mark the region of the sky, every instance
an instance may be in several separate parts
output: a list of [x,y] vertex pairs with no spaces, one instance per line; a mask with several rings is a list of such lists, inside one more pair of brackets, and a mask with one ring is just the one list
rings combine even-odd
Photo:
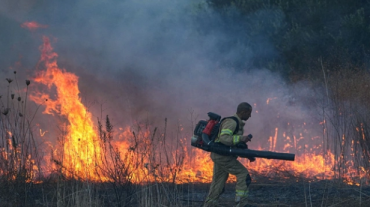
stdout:
[[[307,100],[318,95],[303,82],[290,85],[277,73],[273,73],[263,68],[247,68],[240,70],[220,64],[220,60],[240,61],[248,65],[258,54],[250,48],[237,48],[226,51],[219,50],[218,43],[236,37],[228,32],[219,32],[223,29],[219,22],[219,16],[215,13],[201,0],[80,0],[67,0],[63,1],[49,0],[0,0],[0,88],[0,93],[5,94],[7,86],[5,78],[14,76],[16,70],[18,80],[31,79],[35,77],[40,57],[39,49],[43,36],[49,37],[56,53],[58,53],[58,65],[67,71],[76,74],[79,78],[80,97],[94,117],[109,116],[114,126],[121,127],[139,122],[144,122],[163,129],[165,117],[174,130],[179,125],[185,128],[184,136],[191,137],[191,129],[199,119],[207,119],[207,112],[212,111],[224,117],[235,114],[237,105],[241,102],[249,102],[253,107],[253,113],[245,128],[247,134],[252,133],[257,140],[251,144],[266,146],[269,137],[274,135],[276,128],[294,135],[304,131],[304,136],[314,137],[321,132],[320,118],[314,108],[308,107]],[[57,128],[58,123],[55,118],[38,112],[37,121],[51,127]],[[36,21],[42,27],[32,30],[21,26],[24,22]],[[259,38],[261,47],[276,53],[265,38]],[[259,17],[265,15],[268,19],[270,11],[259,11]],[[283,16],[275,21],[285,21]],[[206,25],[206,30],[199,30]]]

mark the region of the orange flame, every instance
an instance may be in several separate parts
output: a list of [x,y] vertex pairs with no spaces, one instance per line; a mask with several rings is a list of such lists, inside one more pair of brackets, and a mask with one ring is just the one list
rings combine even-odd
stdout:
[[[158,157],[161,157],[160,153],[163,153],[164,146],[153,151],[147,150],[148,156],[143,159],[138,159],[134,157],[126,162],[131,164],[130,170],[134,182],[139,183],[144,180],[149,182],[162,181],[180,183],[187,183],[191,182],[206,183],[212,181],[212,174],[213,164],[209,153],[193,147],[188,148],[186,137],[180,140],[185,144],[181,149],[182,153],[177,149],[173,151],[178,152],[177,157],[184,157],[180,167],[176,166],[176,162],[169,163],[163,162]],[[279,175],[279,179],[301,178],[316,179],[320,180],[337,178],[333,169],[336,163],[335,155],[329,151],[324,155],[316,153],[316,147],[306,148],[308,150],[304,153],[296,155],[295,161],[291,161],[273,160],[257,158],[255,162],[250,163],[247,159],[239,159],[251,172],[271,178]],[[347,162],[345,165],[347,169],[345,174],[340,177],[349,184],[357,185],[364,180],[369,179],[368,171],[365,172],[363,166],[359,176],[352,162]],[[120,151],[122,157],[130,157],[127,152],[134,143],[130,142],[130,129],[128,128],[119,134],[120,139],[115,141],[115,145]],[[265,150],[276,151],[276,140],[278,137],[278,128],[275,128],[275,137],[270,137],[267,150],[258,146],[257,150]],[[291,150],[296,151],[300,148],[295,148],[292,143],[284,146],[284,152],[288,152]],[[232,182],[236,181],[236,176],[230,176],[227,182]],[[153,163],[150,157],[157,157],[157,163]],[[287,137],[288,144],[294,141]],[[176,157],[172,151],[173,158],[176,159]],[[301,134],[300,140],[304,139]],[[150,132],[146,131],[147,136]],[[149,146],[154,143],[148,143]],[[157,176],[161,174],[162,178]]]
[[68,125],[64,139],[63,144],[64,147],[62,164],[67,176],[76,176],[82,178],[88,178],[94,180],[98,179],[96,172],[96,166],[99,166],[100,160],[98,156],[102,153],[98,142],[96,133],[93,128],[93,123],[91,119],[91,115],[82,103],[79,96],[78,81],[78,77],[72,73],[67,72],[63,69],[59,69],[56,58],[59,56],[54,52],[48,37],[43,38],[44,43],[40,48],[42,53],[40,63],[44,63],[46,70],[44,71],[40,71],[34,81],[41,84],[45,85],[50,89],[55,86],[56,92],[54,101],[47,93],[40,93],[31,95],[30,98],[36,103],[44,105],[45,109],[44,113],[49,114],[56,114],[64,116],[68,119]]
[[[134,134],[130,128],[120,128],[114,135],[118,139],[101,141],[95,130],[90,114],[82,103],[79,96],[78,79],[76,75],[58,67],[56,59],[58,55],[53,51],[48,38],[44,37],[44,43],[40,48],[42,53],[40,62],[45,66],[45,71],[41,71],[33,81],[45,85],[50,89],[55,89],[56,93],[53,100],[47,93],[39,93],[31,95],[31,100],[46,107],[44,113],[64,116],[69,120],[63,143],[62,158],[59,164],[66,176],[84,178],[97,181],[116,181],[123,178],[133,183],[154,182],[172,182],[179,183],[198,182],[203,183],[211,181],[212,177],[213,162],[210,158],[209,153],[189,146],[189,141],[184,137],[179,139],[178,147],[173,147],[172,143],[165,143],[163,134],[157,136],[159,140],[154,140],[153,132],[147,127]],[[309,146],[300,142],[307,139],[300,133],[289,136],[284,132],[280,133],[276,127],[274,135],[269,137],[266,149],[257,146],[257,150],[264,150],[297,153],[295,162],[278,160],[258,159],[252,163],[244,159],[239,159],[252,172],[271,177],[278,175],[281,178],[300,177],[320,179],[330,179],[337,178],[334,169],[338,159],[330,151],[318,153],[323,146]],[[365,179],[369,180],[369,171],[360,165],[360,171],[354,168],[354,163],[349,161],[341,166],[346,168],[345,174],[341,176],[349,183],[358,185]],[[356,153],[351,145],[352,151],[350,155],[354,157]],[[235,181],[236,177],[230,176],[229,182]],[[280,148],[277,143],[285,143]],[[51,146],[53,153],[58,151]],[[267,104],[273,99],[268,99]],[[344,135],[341,139],[344,143]]]

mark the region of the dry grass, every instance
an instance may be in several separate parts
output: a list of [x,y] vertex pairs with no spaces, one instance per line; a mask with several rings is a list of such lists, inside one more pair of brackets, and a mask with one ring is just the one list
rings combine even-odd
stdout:
[[337,174],[337,179],[347,172],[346,163],[350,162],[357,170],[357,177],[368,176],[370,167],[370,136],[369,132],[370,128],[370,92],[369,94],[370,73],[366,71],[351,68],[339,69],[335,72],[325,72],[324,68],[324,82],[325,92],[324,96],[320,95],[323,99],[321,107],[322,115],[325,122],[324,126],[323,143],[324,150],[330,150],[335,154],[336,165],[334,170]]
[[[130,140],[129,149],[123,154],[115,144],[117,138],[113,137],[114,128],[107,115],[103,125],[102,120],[98,121],[99,144],[103,150],[101,155],[96,156],[101,158],[102,164],[97,170],[97,174],[108,181],[102,182],[92,182],[80,177],[68,178],[63,176],[64,165],[62,157],[52,157],[56,162],[58,169],[47,178],[39,177],[38,171],[41,158],[38,154],[37,145],[32,132],[32,123],[33,115],[27,115],[27,101],[28,85],[26,85],[27,90],[23,96],[16,93],[12,95],[12,84],[18,85],[15,76],[14,81],[8,81],[7,95],[1,98],[0,131],[1,136],[0,143],[0,206],[126,206],[140,206],[145,207],[154,206],[200,206],[208,190],[208,184],[199,185],[190,183],[180,185],[175,182],[179,179],[178,174],[184,165],[185,150],[180,138],[182,132],[178,129],[170,132],[172,137],[168,137],[167,120],[165,120],[163,130],[145,124],[138,124],[132,128],[131,134],[126,138]],[[370,204],[370,191],[366,185],[366,177],[369,173],[370,161],[370,93],[367,92],[370,81],[370,75],[363,71],[340,70],[329,74],[323,69],[325,75],[322,90],[318,92],[322,100],[317,102],[322,116],[326,121],[324,126],[323,141],[324,149],[330,149],[335,154],[336,160],[335,170],[338,180],[322,181],[311,181],[295,177],[288,172],[279,171],[277,176],[290,177],[290,179],[280,183],[257,177],[258,182],[251,186],[251,203],[258,206],[366,206]],[[360,186],[344,186],[339,178],[347,172],[345,166],[351,159],[357,170],[354,175],[360,178]],[[224,205],[232,205],[234,183],[231,187],[221,200]],[[32,182],[40,178],[43,182],[38,184]],[[146,176],[138,177],[133,175],[138,172]],[[62,131],[61,137],[65,136]]]
[[[21,84],[26,88],[25,94],[20,93],[16,73],[14,71],[14,79],[7,78],[8,85],[5,97],[1,96],[0,101],[1,112],[0,117],[0,185],[5,187],[0,188],[0,194],[10,195],[5,200],[18,203],[27,203],[30,193],[30,181],[38,179],[37,169],[39,169],[40,163],[40,158],[38,154],[37,144],[34,138],[31,126],[33,115],[28,115],[27,110],[27,101],[28,87],[31,82],[27,80]],[[15,84],[15,89],[11,87]]]

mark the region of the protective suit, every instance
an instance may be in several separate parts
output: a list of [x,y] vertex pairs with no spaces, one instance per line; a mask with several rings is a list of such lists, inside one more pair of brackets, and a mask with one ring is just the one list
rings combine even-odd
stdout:
[[[204,204],[205,207],[217,206],[219,197],[222,193],[224,189],[225,183],[228,178],[229,174],[235,175],[237,179],[235,201],[235,207],[242,207],[247,204],[248,192],[248,187],[251,182],[251,178],[247,169],[238,161],[236,156],[225,156],[221,155],[211,152],[211,158],[214,163],[212,183],[211,182],[210,190]],[[239,130],[235,134],[233,133],[236,128],[237,124],[233,119],[229,118],[225,119],[221,124],[220,129],[218,136],[214,142],[220,142],[225,145],[230,146],[234,146],[241,141],[244,132],[243,128],[245,124],[235,113],[234,117],[238,118],[239,126]]]

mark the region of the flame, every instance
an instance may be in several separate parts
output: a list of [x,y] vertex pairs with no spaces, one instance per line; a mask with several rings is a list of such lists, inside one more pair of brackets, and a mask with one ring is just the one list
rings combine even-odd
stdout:
[[29,29],[31,31],[35,31],[37,29],[42,28],[46,28],[49,26],[47,25],[43,25],[38,23],[34,21],[29,21],[31,22],[25,22],[21,24],[21,27],[24,28]]
[[[44,37],[44,43],[40,48],[42,54],[39,66],[44,66],[45,70],[39,72],[34,81],[56,91],[54,97],[50,94],[38,92],[29,96],[33,101],[45,107],[44,113],[66,117],[68,121],[62,141],[63,149],[58,149],[48,142],[52,152],[46,164],[49,169],[62,169],[62,173],[69,177],[85,178],[89,180],[123,182],[128,181],[133,183],[162,182],[187,183],[192,182],[206,183],[211,181],[213,164],[209,153],[190,146],[186,136],[179,138],[176,146],[172,143],[166,143],[164,134],[156,134],[156,130],[148,126],[140,126],[135,130],[129,127],[119,126],[117,132],[107,130],[97,133],[91,119],[92,115],[82,103],[79,96],[78,79],[76,75],[58,67],[57,60],[58,54],[53,51],[48,38]],[[257,146],[256,150],[278,151],[292,153],[297,153],[295,162],[278,160],[258,159],[251,164],[247,159],[239,159],[252,173],[271,177],[278,176],[282,179],[286,178],[299,177],[319,179],[336,179],[335,167],[339,160],[329,149],[324,154],[321,145],[313,146],[300,142],[309,139],[300,132],[289,136],[284,132],[280,132],[276,126],[274,135],[269,137],[266,147]],[[356,169],[352,160],[342,164],[346,171],[342,177],[347,183],[357,185],[369,179],[369,171],[362,166]],[[351,142],[351,155],[354,161],[357,153],[354,149],[355,142]],[[228,182],[233,182],[237,179],[231,175]],[[40,130],[41,137],[45,137],[51,133],[46,134]],[[363,128],[358,128],[357,131],[364,135]],[[186,131],[181,125],[179,132]],[[342,139],[342,145],[344,145],[345,137],[343,134]],[[276,97],[267,99],[267,104]],[[319,137],[314,137],[310,139],[315,141]],[[61,152],[61,156],[55,156]]]
[[[177,157],[184,157],[180,167],[174,162],[168,163],[160,160],[160,153],[164,153],[163,150],[165,146],[151,150],[146,150],[147,156],[141,157],[139,152],[133,156],[130,156],[128,152],[133,145],[130,129],[127,128],[119,134],[119,139],[115,142],[115,146],[120,150],[122,157],[130,157],[127,161],[131,165],[130,169],[132,181],[136,183],[140,183],[144,180],[148,182],[159,182],[157,181],[168,182],[173,181],[178,184],[191,182],[196,183],[207,183],[212,181],[212,175],[213,163],[209,153],[196,148],[189,148],[185,146],[172,153],[173,159],[176,159],[175,152],[178,152]],[[319,146],[310,148],[306,145],[307,152],[296,155],[296,159],[294,162],[290,161],[263,159],[257,158],[255,162],[250,162],[246,159],[238,159],[254,174],[262,175],[270,178],[278,176],[280,179],[303,178],[323,180],[326,179],[333,179],[338,178],[333,169],[336,163],[338,162],[332,152],[328,151],[324,155],[316,152],[322,148]],[[350,161],[344,164],[347,169],[345,174],[341,177],[346,183],[356,185],[369,179],[369,171],[365,171],[365,168],[361,167],[361,175],[358,176],[358,171]],[[270,137],[267,150],[259,146],[256,150],[265,150],[276,151],[276,141],[278,137],[278,127],[275,130],[275,136]],[[285,145],[283,152],[287,152],[298,149],[294,147],[293,141],[288,137],[285,138],[289,145]],[[230,176],[227,182],[236,182],[236,176]],[[149,129],[145,133],[146,139],[151,140],[147,137],[150,135]],[[148,141],[146,148],[154,143]],[[182,138],[182,142],[187,143],[186,138]],[[157,163],[151,160],[154,156]],[[304,139],[301,134],[300,140]],[[139,156],[139,160],[134,156]],[[317,140],[317,137],[312,138]]]
[[[199,151],[193,148],[188,149],[186,146],[188,142],[186,138],[180,139],[180,147],[171,151],[166,151],[165,148],[170,149],[170,144],[166,144],[157,140],[152,139],[153,135],[150,130],[150,128],[143,130],[136,135],[133,134],[129,126],[117,133],[118,139],[113,142],[114,148],[119,149],[120,158],[125,161],[127,169],[128,175],[133,183],[154,182],[172,182],[177,183],[202,182],[200,183],[211,182],[213,164],[207,152],[203,151]],[[146,149],[145,152],[140,149]]]
[[68,118],[68,126],[66,126],[66,133],[63,142],[63,159],[60,164],[63,166],[65,174],[70,177],[75,176],[82,178],[87,178],[93,180],[99,180],[96,171],[96,166],[99,166],[101,162],[100,159],[101,149],[97,139],[97,135],[94,129],[93,123],[91,119],[91,114],[81,102],[81,98],[79,97],[78,78],[76,75],[58,67],[57,60],[58,55],[54,52],[48,37],[43,38],[44,44],[40,47],[41,53],[41,57],[40,64],[44,65],[46,70],[40,71],[34,81],[41,84],[46,85],[49,89],[56,88],[55,100],[51,98],[49,94],[43,93],[32,94],[30,97],[34,102],[45,106],[44,114],[56,114]]

